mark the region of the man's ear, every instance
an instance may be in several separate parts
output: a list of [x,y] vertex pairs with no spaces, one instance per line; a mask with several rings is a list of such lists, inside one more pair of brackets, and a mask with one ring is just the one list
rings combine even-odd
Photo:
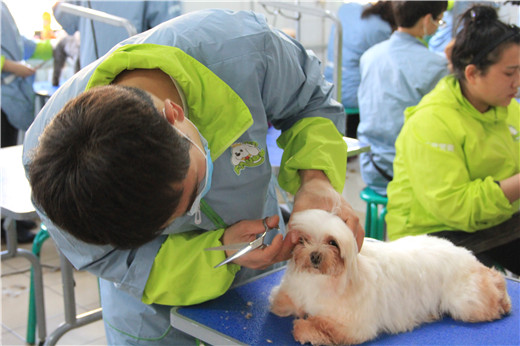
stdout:
[[427,14],[422,18],[424,25],[428,25],[432,20],[433,22],[433,15],[430,13]]
[[172,101],[168,99],[167,98],[164,102],[164,115],[168,122],[173,125],[176,121],[182,122],[184,119],[184,112],[182,107]]
[[477,78],[480,74],[480,72],[476,66],[477,65],[471,64],[470,64],[465,67],[464,75],[465,73],[465,78],[468,83],[473,84],[475,83]]

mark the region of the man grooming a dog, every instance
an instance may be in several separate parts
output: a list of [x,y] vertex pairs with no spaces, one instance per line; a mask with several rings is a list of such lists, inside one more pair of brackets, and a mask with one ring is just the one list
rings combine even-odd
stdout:
[[[344,114],[342,106],[332,99],[333,88],[322,76],[319,62],[296,41],[267,25],[264,18],[251,12],[208,10],[184,15],[122,42],[103,57],[80,71],[50,99],[27,134],[24,147],[24,161],[32,188],[35,205],[55,242],[76,268],[90,271],[100,278],[100,293],[108,344],[186,344],[193,340],[170,327],[169,314],[172,305],[191,305],[219,297],[233,284],[246,279],[275,264],[288,259],[298,237],[270,232],[269,246],[252,252],[218,268],[212,268],[232,253],[221,251],[203,251],[210,247],[250,241],[265,230],[262,220],[271,228],[278,226],[280,214],[265,141],[269,122],[283,131],[277,142],[284,150],[278,181],[285,190],[295,195],[293,211],[315,208],[336,212],[355,233],[358,249],[362,244],[364,233],[351,207],[341,196],[346,174],[346,146],[341,135],[344,131]],[[234,149],[243,147],[251,151],[243,165],[235,161]]]

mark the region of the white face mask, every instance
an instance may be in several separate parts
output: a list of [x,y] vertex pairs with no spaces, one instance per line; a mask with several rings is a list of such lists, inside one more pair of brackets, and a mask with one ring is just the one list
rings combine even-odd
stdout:
[[440,29],[438,28],[442,28],[446,26],[446,24],[442,19],[438,20],[434,20],[434,19],[430,17],[430,19],[437,29],[431,34],[427,34],[427,28],[425,25],[423,29],[424,34],[422,38],[426,46],[428,46],[431,39],[437,32]]

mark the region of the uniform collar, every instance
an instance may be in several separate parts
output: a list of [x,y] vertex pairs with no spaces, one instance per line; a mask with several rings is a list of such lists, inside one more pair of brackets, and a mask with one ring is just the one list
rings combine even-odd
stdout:
[[209,69],[178,48],[152,44],[131,44],[120,47],[111,54],[96,68],[87,85],[86,90],[98,86],[110,84],[122,70],[141,69],[160,69],[172,77],[180,88],[186,99],[189,117],[209,143],[212,158],[213,162],[253,124],[253,118],[248,108],[241,98],[224,82]]
[[409,107],[405,111],[405,120],[407,120],[414,115],[416,111],[427,106],[437,107],[438,106],[454,110],[456,112],[462,112],[484,123],[494,123],[507,120],[508,114],[508,107],[492,107],[487,111],[482,113],[475,108],[462,94],[459,81],[455,77],[454,75],[448,75],[439,81],[434,90],[425,96],[423,98],[418,105]]
[[420,39],[409,34],[405,32],[401,32],[396,30],[392,34],[390,38],[392,40],[400,40],[418,44],[424,47],[424,42]]

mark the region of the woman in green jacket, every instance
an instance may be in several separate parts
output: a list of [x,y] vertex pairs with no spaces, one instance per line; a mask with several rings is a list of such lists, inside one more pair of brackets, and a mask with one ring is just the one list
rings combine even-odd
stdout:
[[498,264],[516,274],[520,274],[520,235],[518,218],[520,189],[519,158],[520,146],[520,106],[514,98],[520,84],[520,28],[500,22],[494,9],[486,6],[474,6],[463,15],[464,26],[457,36],[451,55],[453,74],[442,79],[431,93],[425,96],[417,106],[408,108],[405,112],[405,124],[396,142],[396,157],[394,163],[394,179],[388,186],[388,213],[386,219],[389,239],[395,239],[408,235],[431,234],[444,237],[473,251],[481,261],[487,264]]

